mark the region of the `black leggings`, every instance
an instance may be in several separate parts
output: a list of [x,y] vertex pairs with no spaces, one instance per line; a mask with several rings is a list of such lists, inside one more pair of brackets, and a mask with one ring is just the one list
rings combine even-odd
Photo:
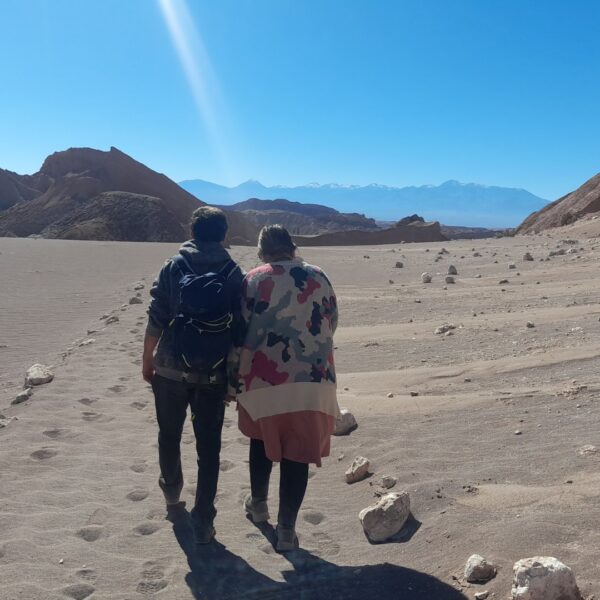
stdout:
[[[294,528],[297,516],[305,494],[308,480],[308,464],[282,459],[280,466],[280,488],[279,492],[280,500],[279,504],[278,525],[285,528]],[[266,500],[268,496],[269,482],[273,463],[266,455],[263,440],[251,439],[250,446],[250,469],[251,491],[254,500]]]

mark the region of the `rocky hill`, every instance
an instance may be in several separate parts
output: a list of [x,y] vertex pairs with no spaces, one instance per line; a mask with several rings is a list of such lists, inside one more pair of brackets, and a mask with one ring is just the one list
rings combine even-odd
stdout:
[[280,224],[286,227],[294,235],[314,235],[323,233],[350,230],[362,230],[373,231],[379,229],[375,221],[357,213],[341,213],[334,209],[326,206],[315,204],[305,204],[284,199],[266,200],[251,198],[251,199],[228,206],[224,208],[242,213],[259,227],[269,224]]
[[[25,237],[31,235],[71,239],[92,239],[130,241],[183,241],[189,237],[189,223],[191,214],[202,202],[164,175],[154,171],[114,147],[107,152],[88,148],[73,148],[65,151],[54,153],[45,160],[39,172],[33,175],[20,175],[7,171],[0,171],[0,236]],[[229,243],[244,245],[255,245],[258,228],[239,213],[229,211],[230,232]]]
[[576,190],[549,204],[540,210],[531,214],[518,228],[517,233],[530,233],[542,231],[547,229],[571,224],[585,216],[600,211],[600,174],[597,174]]
[[300,247],[311,246],[343,246],[366,245],[393,244],[408,242],[421,242],[444,241],[448,239],[442,234],[439,222],[425,222],[419,218],[412,221],[410,217],[390,228],[376,231],[345,231],[326,233],[314,236],[294,236],[295,243]]

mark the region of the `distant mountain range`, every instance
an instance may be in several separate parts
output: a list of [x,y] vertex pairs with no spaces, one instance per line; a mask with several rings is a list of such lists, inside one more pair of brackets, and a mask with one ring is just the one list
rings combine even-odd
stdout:
[[448,225],[495,228],[515,227],[529,215],[545,206],[547,201],[523,189],[481,185],[450,180],[438,186],[430,185],[402,187],[393,187],[375,184],[364,186],[329,184],[311,184],[296,187],[276,186],[265,186],[258,181],[250,180],[232,188],[198,179],[181,181],[179,185],[208,204],[228,205],[235,204],[250,198],[275,199],[285,198],[291,201],[325,205],[344,213],[359,213],[378,220],[396,221],[408,214],[417,212],[432,221],[436,220]]

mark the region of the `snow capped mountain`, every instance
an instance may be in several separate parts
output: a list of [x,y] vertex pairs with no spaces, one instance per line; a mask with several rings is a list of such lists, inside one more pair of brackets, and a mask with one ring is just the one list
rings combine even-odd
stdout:
[[544,206],[548,202],[523,189],[509,188],[448,180],[440,185],[430,185],[395,187],[373,183],[365,186],[330,183],[324,184],[312,183],[302,186],[265,186],[257,180],[249,180],[234,187],[227,187],[197,179],[179,182],[181,186],[205,202],[222,205],[234,204],[251,198],[270,199],[286,199],[292,201],[325,205],[346,213],[359,213],[383,221],[395,221],[409,214],[417,213],[429,220],[437,220],[448,225],[497,228],[514,227],[530,214]]

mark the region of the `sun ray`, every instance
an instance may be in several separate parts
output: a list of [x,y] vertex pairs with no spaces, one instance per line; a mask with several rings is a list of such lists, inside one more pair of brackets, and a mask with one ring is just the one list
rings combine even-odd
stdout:
[[222,93],[200,32],[195,26],[193,18],[188,7],[186,0],[157,0],[165,22],[202,122],[224,177],[228,179],[231,172],[226,145],[224,110],[224,105]]

